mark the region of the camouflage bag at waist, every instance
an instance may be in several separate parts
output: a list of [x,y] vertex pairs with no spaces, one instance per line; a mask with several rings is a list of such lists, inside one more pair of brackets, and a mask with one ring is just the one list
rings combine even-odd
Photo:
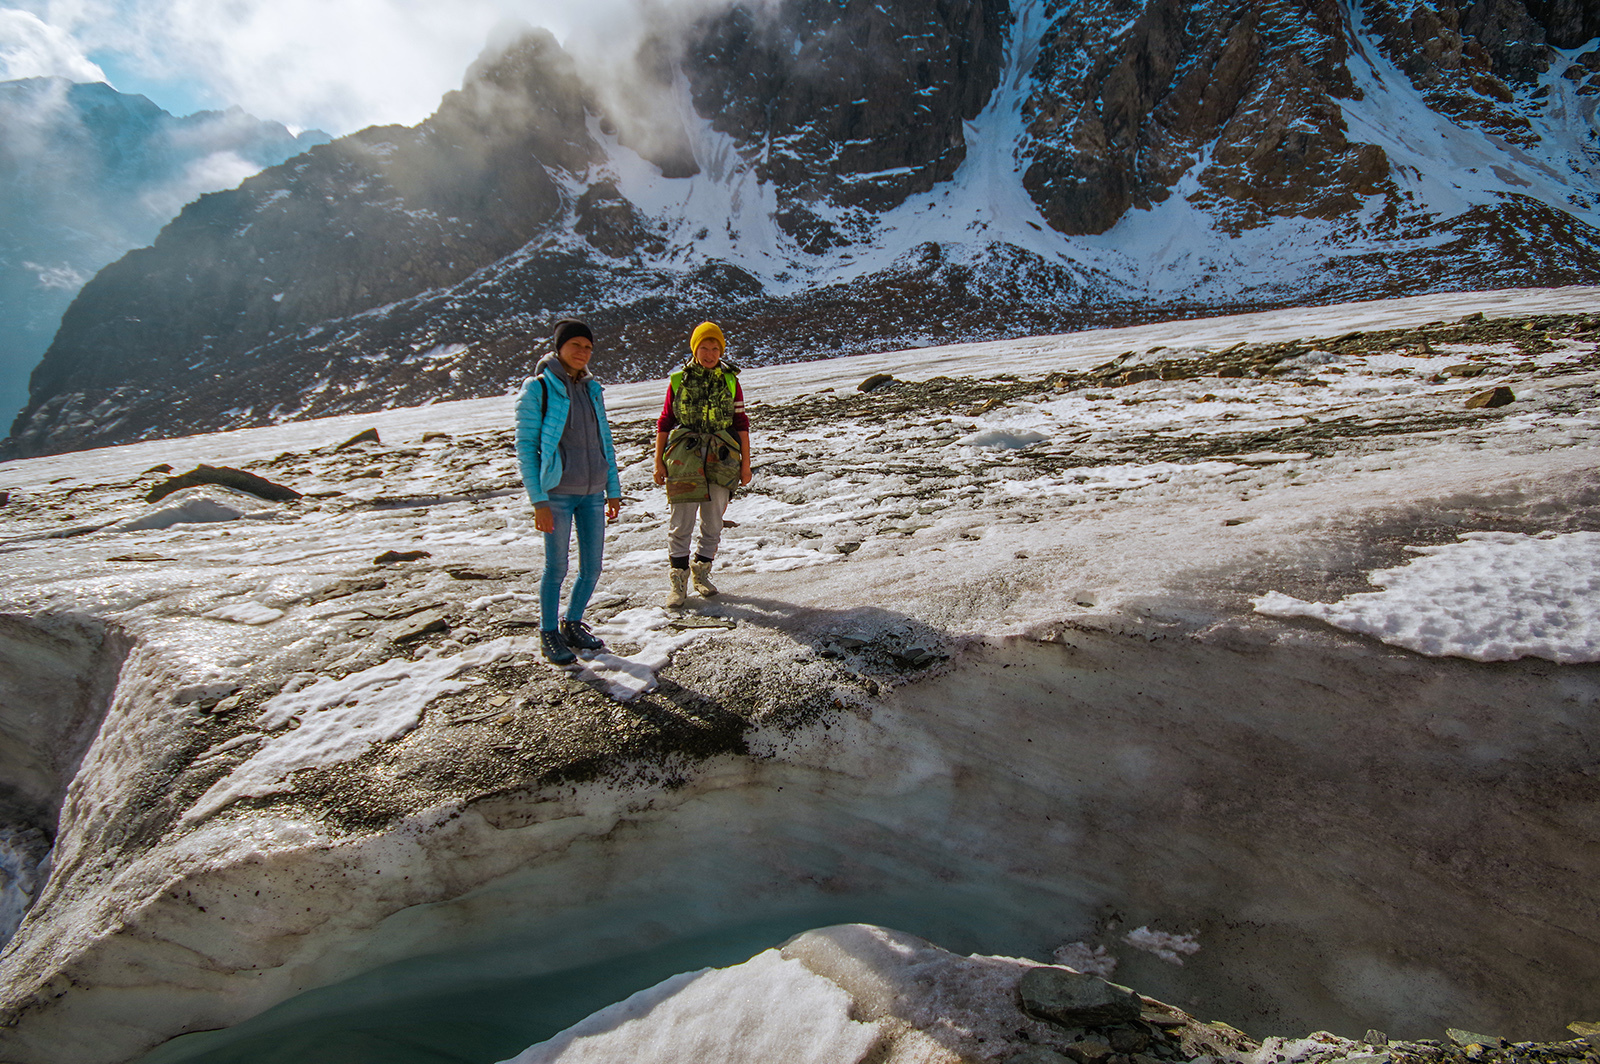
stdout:
[[739,486],[742,452],[739,442],[728,431],[698,432],[679,426],[669,434],[664,454],[667,496],[669,503],[703,501],[710,499],[708,484],[714,484],[731,490]]

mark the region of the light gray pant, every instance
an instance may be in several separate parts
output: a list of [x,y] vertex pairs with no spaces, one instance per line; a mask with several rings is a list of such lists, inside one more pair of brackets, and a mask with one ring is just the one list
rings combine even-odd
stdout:
[[708,486],[710,500],[695,502],[679,502],[671,504],[669,527],[669,558],[688,557],[697,518],[699,523],[699,534],[697,556],[713,560],[717,552],[724,523],[724,513],[730,501],[732,493],[730,489],[713,484]]

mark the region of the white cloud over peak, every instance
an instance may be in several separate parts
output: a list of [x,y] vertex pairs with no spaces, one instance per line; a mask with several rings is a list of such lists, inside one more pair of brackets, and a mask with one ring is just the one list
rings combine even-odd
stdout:
[[[320,128],[337,135],[375,124],[415,124],[434,112],[443,94],[460,86],[465,69],[482,52],[496,25],[512,19],[547,28],[559,38],[596,30],[599,23],[619,28],[634,21],[632,0],[604,0],[579,6],[554,0],[456,0],[448,5],[422,0],[238,0],[222,5],[209,0],[41,0],[30,5],[0,7],[0,72],[11,78],[51,72],[79,80],[108,80],[121,91],[143,91],[117,82],[117,71],[156,83],[182,84],[194,98],[238,106],[257,117],[279,121],[293,128]],[[97,56],[114,72],[110,80],[88,57]]]
[[153,187],[141,196],[141,202],[152,216],[174,217],[185,206],[203,194],[223,189],[234,188],[261,169],[260,165],[231,151],[217,151],[197,159],[188,165],[180,177],[171,183]]
[[99,66],[89,59],[71,33],[29,11],[13,7],[0,7],[0,81],[36,77],[57,76],[80,82],[95,82],[105,80],[105,75]]
[[444,5],[408,0],[250,0],[220,6],[205,0],[136,0],[127,15],[133,50],[141,67],[169,80],[189,73],[205,82],[212,95],[260,117],[341,133],[380,123],[414,124],[431,114],[443,93],[459,85],[463,71],[482,48],[491,27],[503,17],[495,0],[472,0]]

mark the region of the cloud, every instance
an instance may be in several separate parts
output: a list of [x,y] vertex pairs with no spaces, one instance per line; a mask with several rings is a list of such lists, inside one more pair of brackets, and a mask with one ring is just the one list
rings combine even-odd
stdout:
[[116,54],[119,67],[155,81],[200,81],[207,96],[298,129],[321,128],[337,135],[373,124],[415,124],[434,112],[443,94],[460,86],[462,74],[483,49],[494,27],[510,17],[546,27],[560,38],[596,13],[597,4],[575,5],[557,0],[376,0],[198,0],[82,0],[66,28],[86,54]]
[[42,265],[32,262],[23,262],[24,268],[35,273],[39,287],[47,289],[60,289],[76,292],[88,279],[88,275],[69,264],[52,266]]
[[458,86],[462,72],[482,47],[489,30],[500,17],[494,3],[481,0],[444,4],[415,0],[245,0],[223,5],[210,0],[142,0],[130,15],[136,54],[154,75],[170,78],[185,71],[197,71],[215,95],[256,115],[303,128],[316,127],[339,133],[378,123],[414,124],[432,113],[444,91]]
[[16,8],[0,8],[0,80],[57,76],[80,82],[96,82],[105,80],[105,74],[98,65],[91,61],[69,32],[42,20],[34,13]]
[[154,186],[143,192],[139,198],[141,205],[152,218],[170,218],[176,216],[183,207],[203,194],[236,187],[247,178],[262,170],[259,163],[246,159],[231,151],[218,151],[195,160],[187,165],[179,175],[169,182]]
[[[734,0],[451,0],[248,0],[30,0],[41,16],[15,7],[0,8],[0,56],[16,50],[19,73],[53,72],[79,80],[106,80],[89,56],[97,56],[116,74],[190,87],[192,97],[219,101],[297,129],[320,128],[338,136],[374,124],[416,124],[434,112],[443,94],[460,86],[463,74],[502,23],[519,22],[545,28],[579,54],[587,80],[617,96],[657,86],[621,85],[644,33],[671,29]],[[44,56],[53,56],[54,66],[43,72]]]

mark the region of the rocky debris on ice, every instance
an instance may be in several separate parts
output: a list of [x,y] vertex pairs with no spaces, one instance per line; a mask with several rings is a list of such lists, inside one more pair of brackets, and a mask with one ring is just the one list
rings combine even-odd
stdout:
[[[1479,532],[1567,544],[1600,527],[1594,475],[1600,355],[1594,292],[1501,294],[1506,316],[1463,321],[1458,300],[1266,315],[745,372],[758,443],[756,481],[737,500],[718,560],[723,593],[685,624],[654,605],[664,582],[663,498],[648,469],[662,382],[608,389],[627,505],[607,536],[607,571],[589,617],[618,659],[562,673],[536,653],[538,546],[511,452],[510,398],[1,464],[4,675],[22,681],[0,740],[30,799],[12,827],[53,841],[48,880],[37,848],[19,847],[16,908],[31,907],[3,958],[0,1026],[17,1061],[122,1061],[187,1029],[227,1027],[293,997],[483,935],[522,942],[530,968],[571,962],[557,944],[592,936],[639,941],[758,905],[866,897],[954,882],[974,892],[1017,881],[1035,893],[1011,910],[1016,940],[1040,945],[1082,935],[1108,910],[1137,906],[1129,925],[1203,929],[1208,948],[1176,966],[1116,933],[1085,949],[1122,948],[1120,977],[1166,996],[1179,976],[1220,1015],[1316,1015],[1315,1026],[1455,1023],[1439,1011],[1547,1026],[1574,990],[1550,985],[1551,955],[1583,972],[1599,906],[1582,850],[1555,856],[1529,821],[1581,838],[1591,827],[1594,664],[1429,658],[1309,617],[1277,621],[1251,607],[1267,591],[1306,602],[1371,592],[1368,575]],[[301,493],[245,519],[113,531],[144,514],[156,459],[237,467]],[[1372,1001],[1340,965],[1406,982],[1380,960],[1398,952],[1446,1002]],[[1516,404],[1469,412],[1460,402],[1487,377],[1516,388]],[[962,445],[982,430],[1047,436],[1025,448]],[[852,386],[881,365],[897,384],[862,394]],[[1272,917],[1243,926],[1226,915],[1246,903]],[[336,446],[375,422],[386,442]],[[639,881],[600,869],[650,867]]]
[[1051,967],[1042,966],[1026,971],[1016,989],[1024,1012],[1064,1027],[1112,1027],[1139,1020],[1141,1005],[1136,995],[1094,976]]
[[1515,396],[1510,388],[1502,386],[1471,395],[1463,404],[1470,409],[1489,409],[1504,406],[1515,401]]

